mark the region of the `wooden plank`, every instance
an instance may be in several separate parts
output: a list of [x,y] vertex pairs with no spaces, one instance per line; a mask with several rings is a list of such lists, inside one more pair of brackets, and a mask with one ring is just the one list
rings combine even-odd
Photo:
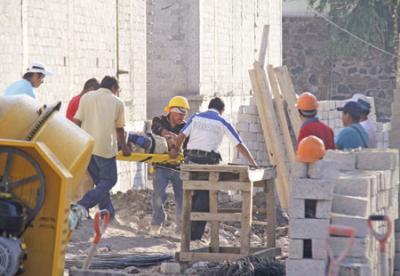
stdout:
[[296,109],[295,105],[297,101],[296,93],[294,87],[290,74],[286,66],[278,67],[274,69],[280,90],[284,100],[286,101],[288,114],[290,119],[292,128],[297,139],[299,132],[302,122],[300,116],[297,109]]
[[260,48],[258,60],[260,63],[263,68],[265,64],[265,62],[266,54],[268,46],[269,38],[269,25],[264,25],[263,30],[261,42],[261,46]]
[[285,103],[282,97],[281,92],[278,85],[274,70],[272,65],[268,65],[267,68],[268,79],[270,84],[272,93],[275,100],[276,107],[279,120],[280,126],[282,133],[288,160],[290,164],[295,163],[295,154],[294,145],[290,131],[289,125],[287,121],[285,107]]
[[246,255],[239,254],[219,253],[213,253],[193,252],[180,252],[179,257],[181,262],[190,261],[188,262],[195,261],[201,261],[218,262],[222,262],[226,260],[236,260],[245,257]]
[[[219,208],[218,211],[218,213],[231,213],[229,214],[236,213],[241,213],[241,208]],[[255,208],[253,206],[253,212],[252,210],[253,215],[258,214],[262,215],[266,215],[266,211],[265,209]]]
[[250,190],[252,186],[252,182],[233,182],[229,181],[223,182],[213,183],[206,180],[205,181],[201,180],[183,180],[183,189],[186,190],[208,190],[213,191],[211,190],[224,191],[235,190],[248,191]]
[[212,213],[210,208],[210,213],[202,212],[192,212],[189,218],[193,221],[211,221],[230,222],[240,222],[241,220],[241,214],[240,212],[236,213]]
[[[220,219],[216,220],[215,219],[211,221],[210,238],[210,244],[212,252],[219,252],[219,223]],[[209,194],[209,205],[210,213],[206,213],[202,216],[207,215],[204,217],[211,216],[218,216],[222,218],[221,216],[225,216],[224,218],[231,215],[229,214],[217,214],[218,210],[218,191],[210,191]],[[214,174],[212,178],[214,179],[218,179],[218,173],[212,173]],[[211,175],[210,178],[211,180]]]
[[244,172],[248,171],[249,167],[248,165],[209,165],[189,164],[182,164],[180,167],[181,171],[204,171],[208,172],[212,171],[221,172],[233,172],[237,173]]
[[190,216],[192,204],[192,191],[187,190],[183,190],[183,198],[182,215],[181,228],[182,226],[181,239],[181,250],[182,252],[186,252],[190,251],[191,226]]
[[265,182],[265,190],[264,188],[266,201],[267,223],[266,227],[267,239],[267,244],[268,248],[272,248],[276,246],[276,238],[275,234],[276,230],[276,214],[275,193],[275,182],[274,180],[270,180]]
[[254,70],[249,70],[253,90],[256,97],[256,102],[265,139],[268,153],[270,157],[271,162],[277,166],[277,174],[279,182],[278,183],[277,189],[282,208],[287,208],[288,206],[289,178],[287,169],[287,165],[285,162],[285,150],[281,142],[282,138],[278,131],[277,121],[274,110],[274,107],[266,78],[265,71],[261,68],[257,60],[254,64]]
[[240,243],[241,246],[240,253],[244,255],[249,255],[250,251],[250,239],[252,220],[252,191],[248,192],[242,192],[242,211],[241,222]]

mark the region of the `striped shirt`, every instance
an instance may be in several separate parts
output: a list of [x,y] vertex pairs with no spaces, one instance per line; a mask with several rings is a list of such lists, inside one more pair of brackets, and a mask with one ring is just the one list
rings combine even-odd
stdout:
[[242,143],[242,141],[239,135],[232,125],[221,116],[217,110],[213,109],[209,109],[208,111],[195,114],[191,117],[181,131],[186,137],[190,137],[187,147],[188,150],[200,150],[209,152],[213,151],[218,153],[218,149],[222,142],[224,134],[228,136],[228,137],[235,146]]

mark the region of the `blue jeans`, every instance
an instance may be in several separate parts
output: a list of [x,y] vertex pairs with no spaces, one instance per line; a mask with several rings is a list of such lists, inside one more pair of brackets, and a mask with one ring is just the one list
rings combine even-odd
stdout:
[[112,219],[115,215],[115,211],[110,198],[110,191],[117,182],[118,177],[117,172],[117,163],[115,157],[111,158],[104,158],[96,155],[92,155],[88,168],[88,171],[93,180],[95,186],[92,190],[88,191],[78,203],[83,206],[87,209],[94,207],[95,205],[99,205],[99,209],[106,209],[110,212],[110,216]]
[[169,168],[157,166],[155,175],[153,181],[152,208],[152,225],[161,225],[164,223],[166,215],[164,207],[164,204],[167,198],[166,190],[170,180],[171,181],[174,192],[176,207],[176,217],[177,225],[180,225],[181,218],[182,202],[182,181],[180,178],[180,172]]

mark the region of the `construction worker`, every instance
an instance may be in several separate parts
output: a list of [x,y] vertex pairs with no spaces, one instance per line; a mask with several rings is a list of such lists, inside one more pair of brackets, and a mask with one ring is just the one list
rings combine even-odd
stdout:
[[80,99],[83,95],[90,91],[97,90],[99,86],[99,81],[95,78],[91,78],[85,82],[84,86],[81,92],[77,95],[72,98],[69,103],[67,109],[66,113],[66,117],[70,120],[73,121],[74,116],[79,107]]
[[303,92],[298,98],[296,106],[304,125],[301,126],[297,140],[298,145],[302,139],[308,136],[313,135],[321,139],[324,143],[326,149],[335,149],[334,138],[334,133],[332,129],[328,126],[319,120],[317,116],[318,104],[317,98],[309,92]]
[[363,127],[367,133],[369,138],[368,143],[368,147],[371,148],[376,148],[377,146],[376,125],[377,124],[368,119],[368,115],[369,115],[371,107],[371,104],[369,98],[364,95],[360,94],[356,93],[358,94],[354,94],[351,100],[357,102],[361,109],[360,123]]
[[124,132],[125,119],[124,104],[122,100],[116,96],[119,90],[119,85],[117,79],[106,75],[100,83],[100,88],[94,91],[89,92],[82,96],[78,109],[74,117],[74,122],[78,125],[93,137],[95,141],[94,147],[91,159],[88,167],[88,171],[94,182],[95,188],[89,191],[78,201],[78,205],[88,210],[98,204],[100,209],[107,209],[110,213],[112,219],[115,215],[115,211],[110,198],[110,190],[117,182],[117,163],[116,158],[118,143],[121,146],[123,154],[126,156],[130,155],[131,151],[125,141]]
[[[155,235],[159,235],[167,214],[164,209],[164,204],[167,198],[166,189],[170,181],[174,192],[176,207],[176,216],[177,230],[180,230],[180,221],[182,206],[182,181],[180,178],[180,174],[179,167],[175,165],[165,164],[161,165],[159,164],[155,166],[155,174],[153,179],[152,210],[151,234]],[[164,109],[168,114],[153,118],[151,128],[153,133],[162,137],[170,141],[175,140],[181,129],[184,127],[185,123],[184,119],[188,112],[190,107],[186,98],[182,96],[175,96],[170,100],[168,104]],[[177,150],[174,142],[169,149],[172,155],[177,156]]]
[[342,111],[342,120],[344,127],[337,136],[335,140],[336,148],[342,150],[348,150],[358,148],[368,148],[368,135],[364,128],[360,125],[360,117],[362,112],[361,108],[358,103],[353,101],[349,101],[342,107],[337,108],[338,111]]
[[[253,166],[258,166],[253,157],[232,125],[221,116],[224,112],[225,104],[220,98],[216,97],[211,100],[208,106],[208,110],[204,112],[198,113],[192,116],[182,130],[177,139],[177,147],[180,149],[183,142],[186,138],[191,136],[187,144],[187,148],[184,152],[185,158],[185,162],[201,164],[218,164],[221,159],[218,149],[222,142],[223,136],[226,135],[236,147],[240,154]],[[192,211],[197,212],[209,212],[209,191],[195,191],[192,200]],[[191,240],[199,240],[203,235],[206,223],[205,221],[196,221],[192,222],[191,233]]]
[[43,64],[35,62],[35,63],[30,64],[23,76],[21,80],[16,81],[6,88],[4,95],[6,96],[23,95],[27,95],[37,100],[37,95],[34,88],[38,88],[44,81],[45,77],[53,74],[47,70]]

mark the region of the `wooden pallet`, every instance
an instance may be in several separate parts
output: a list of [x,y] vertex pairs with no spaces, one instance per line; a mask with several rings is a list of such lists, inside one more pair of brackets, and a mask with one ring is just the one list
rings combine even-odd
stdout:
[[[237,165],[205,165],[185,164],[181,166],[181,177],[183,181],[183,203],[181,251],[178,256],[179,261],[184,262],[197,261],[201,260],[208,261],[232,260],[255,254],[260,251],[270,254],[276,253],[275,246],[275,228],[276,224],[275,209],[275,169],[271,167],[260,169],[250,169],[249,166]],[[252,193],[255,186],[264,188],[267,205],[264,211],[267,215],[266,227],[268,248],[263,248],[255,249],[250,247],[250,238],[252,222],[253,206]],[[210,247],[195,251],[190,250],[191,221],[208,221],[211,223],[210,242]],[[219,227],[221,222],[240,222],[241,226],[240,235],[240,248],[225,248],[219,246]],[[229,191],[230,190],[241,191],[243,200],[241,209],[233,208],[226,212],[222,209],[218,209],[218,191]],[[209,191],[210,205],[209,212],[191,212],[192,193],[197,190],[204,190]]]

